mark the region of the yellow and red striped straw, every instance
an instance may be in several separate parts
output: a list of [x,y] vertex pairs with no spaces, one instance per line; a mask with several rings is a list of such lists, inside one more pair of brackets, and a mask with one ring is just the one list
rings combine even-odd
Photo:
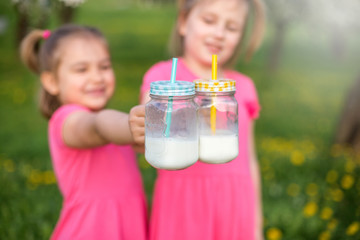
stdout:
[[[215,134],[216,132],[216,112],[215,101],[215,97],[212,98],[212,103],[210,117],[210,121],[212,133]],[[217,55],[212,55],[212,80],[217,80]]]

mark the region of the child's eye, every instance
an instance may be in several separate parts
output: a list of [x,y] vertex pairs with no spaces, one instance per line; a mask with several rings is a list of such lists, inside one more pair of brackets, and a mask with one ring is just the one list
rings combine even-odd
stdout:
[[79,67],[81,68],[77,68],[73,69],[76,71],[74,72],[81,73],[86,72],[87,69],[84,67]]
[[106,70],[111,69],[112,65],[111,67],[111,64],[103,64],[105,65],[101,65],[100,67],[102,70]]
[[229,24],[228,26],[227,24],[227,29],[232,32],[240,31],[239,30],[239,26],[235,24]]
[[215,23],[215,19],[214,18],[209,16],[205,16],[204,18],[203,16],[203,21],[207,24],[211,24]]

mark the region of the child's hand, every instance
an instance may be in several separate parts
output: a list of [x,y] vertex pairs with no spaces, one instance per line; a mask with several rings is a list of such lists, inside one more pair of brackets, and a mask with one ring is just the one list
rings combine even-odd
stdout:
[[130,128],[135,144],[138,148],[144,145],[145,141],[145,105],[139,105],[134,107],[130,110],[129,117],[129,124]]

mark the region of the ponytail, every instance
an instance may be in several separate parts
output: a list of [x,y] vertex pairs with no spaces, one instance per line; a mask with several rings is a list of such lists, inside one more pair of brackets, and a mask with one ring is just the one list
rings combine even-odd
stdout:
[[21,59],[26,66],[33,72],[39,75],[41,72],[40,68],[39,55],[39,46],[40,40],[44,39],[43,38],[43,35],[45,31],[41,30],[34,30],[28,34],[23,40],[21,43],[20,48],[20,55]]

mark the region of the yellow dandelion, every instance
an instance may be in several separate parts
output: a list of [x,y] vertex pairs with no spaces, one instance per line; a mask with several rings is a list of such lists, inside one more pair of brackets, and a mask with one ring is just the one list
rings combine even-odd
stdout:
[[54,174],[53,171],[49,170],[45,171],[43,174],[43,178],[44,184],[52,184],[56,183],[56,179]]
[[298,184],[292,183],[287,187],[287,194],[292,197],[296,197],[300,192],[300,188]]
[[356,166],[355,165],[354,161],[352,159],[348,159],[345,164],[345,171],[348,173],[353,173],[354,170]]
[[8,172],[14,172],[15,168],[15,166],[12,160],[10,159],[6,159],[8,160],[4,160],[3,165],[4,169]]
[[321,212],[320,214],[320,218],[324,220],[327,220],[331,218],[333,214],[333,210],[329,207],[324,207]]
[[311,183],[307,185],[306,190],[307,195],[312,196],[313,196],[317,195],[318,191],[318,187],[315,183]]
[[329,240],[331,236],[329,231],[325,231],[321,233],[320,234],[318,239],[321,240]]
[[303,213],[305,217],[311,217],[316,214],[316,213],[318,209],[318,205],[314,202],[310,202],[306,204],[303,210]]
[[337,171],[333,170],[331,170],[327,173],[326,177],[326,181],[331,184],[331,183],[335,183],[336,182],[338,178],[338,174]]
[[39,170],[33,169],[30,173],[30,175],[28,177],[28,181],[32,184],[36,185],[41,183],[43,180],[43,176]]
[[291,159],[290,159],[293,165],[294,164],[295,166],[299,166],[303,164],[305,160],[305,158],[303,154],[299,151],[295,150],[296,151],[293,151],[291,155]]
[[331,219],[327,225],[327,229],[331,230],[335,229],[338,224],[338,220],[336,219],[332,219],[332,221]]
[[351,236],[355,234],[359,231],[360,227],[360,223],[356,221],[356,222],[351,223],[346,230],[346,235]]
[[353,186],[354,182],[354,180],[353,176],[352,176],[348,174],[346,174],[346,176],[345,174],[341,180],[341,185],[343,189],[349,189]]
[[342,201],[344,195],[341,189],[335,188],[337,189],[332,189],[330,192],[331,196],[334,201],[338,202]]
[[280,229],[273,227],[274,228],[269,228],[266,233],[267,239],[272,240],[278,240],[282,238],[282,233]]

